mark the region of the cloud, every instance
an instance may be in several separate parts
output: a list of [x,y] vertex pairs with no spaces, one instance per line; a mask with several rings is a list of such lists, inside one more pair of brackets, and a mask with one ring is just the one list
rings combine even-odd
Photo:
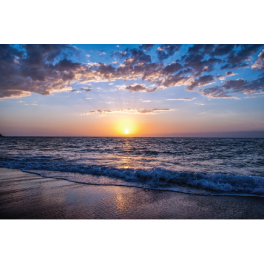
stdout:
[[160,46],[157,49],[158,60],[159,59],[161,61],[166,59],[173,55],[180,49],[181,45],[182,44],[164,44]]
[[153,48],[154,44],[141,44],[140,49],[145,50],[143,51],[147,52],[149,51]]
[[104,64],[95,62],[91,62],[87,64],[90,66],[97,66],[106,65]]
[[104,50],[91,50],[91,52],[99,53],[99,55],[105,55],[106,54]]
[[215,46],[213,51],[211,53],[212,56],[224,56],[230,53],[236,46],[237,45],[231,44],[219,44]]
[[176,86],[186,85],[190,84],[190,82],[194,79],[184,76],[181,75],[181,74],[178,74],[174,75],[170,75],[165,78],[162,82],[162,83],[165,87]]
[[254,44],[244,44],[240,45],[235,45],[239,48],[238,50],[232,49],[234,50],[230,51],[227,57],[227,62],[223,67],[222,65],[221,69],[231,69],[240,68],[249,67],[249,65],[246,61],[250,58],[249,57],[257,52],[259,48],[260,48],[264,45]]
[[227,71],[225,75],[218,75],[215,77],[221,79],[219,80],[224,80],[228,77],[230,77],[235,75],[237,74],[230,71],[228,71],[228,73]]
[[20,102],[20,103],[24,101],[17,100],[19,101],[16,102]]
[[214,70],[214,67],[216,63],[221,63],[222,61],[221,59],[213,57],[211,57],[207,59],[204,58],[205,54],[202,54],[198,53],[196,54],[187,54],[187,55],[182,57],[181,62],[185,66],[183,67],[192,69],[193,72],[195,72],[195,76],[197,76],[198,77],[201,73],[206,72],[210,72]]
[[146,101],[141,101],[144,102],[151,102],[151,100],[144,100]]
[[236,74],[230,71],[228,71],[227,73],[226,71],[226,76],[229,76],[227,77],[231,76],[236,75]]
[[97,114],[95,113],[104,114],[114,114],[118,113],[125,114],[156,114],[156,112],[169,111],[171,111],[175,109],[161,108],[156,108],[149,110],[141,109],[137,109],[113,110],[94,110],[84,113],[80,114],[82,115]]
[[[252,81],[236,82],[236,85],[243,85],[228,88],[235,83],[226,83],[226,78],[234,75],[233,71],[227,70],[225,75],[215,75],[211,74],[217,64],[219,68],[241,67],[241,65],[249,65],[248,59],[259,50],[260,53],[257,61],[253,64],[252,69],[262,69],[263,61],[263,50],[260,52],[261,45],[194,45],[188,48],[185,54],[170,64],[165,65],[162,61],[179,51],[181,45],[159,45],[157,52],[158,62],[153,62],[151,56],[145,53],[146,50],[153,48],[153,44],[144,44],[136,48],[128,48],[123,51],[114,52],[111,54],[118,57],[122,60],[119,65],[113,63],[109,64],[97,62],[83,63],[73,62],[70,58],[77,54],[78,50],[74,49],[71,45],[0,45],[0,98],[20,97],[32,95],[30,93],[38,93],[44,95],[49,95],[54,92],[70,91],[72,82],[77,82],[82,84],[92,82],[110,82],[121,79],[124,81],[129,80],[141,80],[152,85],[140,84],[136,84],[127,85],[122,88],[132,92],[153,92],[159,89],[175,86],[186,86],[186,90],[192,91],[198,88],[204,87],[212,84],[218,79],[222,80],[223,85],[219,86],[226,95],[234,91],[238,93],[252,92],[255,93],[263,91],[262,77]],[[96,52],[101,54],[104,50],[92,50],[92,52]],[[207,89],[205,94],[210,94]]]
[[178,100],[187,101],[191,101],[197,98],[176,98],[174,99],[166,99],[169,100]]
[[92,88],[82,88],[79,90],[82,90],[88,92],[92,91]]
[[168,65],[163,69],[163,73],[167,75],[168,74],[172,74],[184,68],[183,67],[183,66],[177,62],[175,62],[173,63]]
[[237,99],[239,98],[231,95],[229,94],[232,93],[237,93],[249,95],[264,94],[264,76],[257,79],[250,81],[245,80],[241,78],[240,78],[236,80],[229,80],[225,81],[223,85],[205,89],[202,92],[200,89],[200,93],[204,96],[207,96],[213,98],[233,98]]
[[204,96],[215,99],[239,99],[239,97],[234,97],[236,96],[229,95],[222,89],[218,87],[214,87],[212,88],[208,88],[201,91],[201,94]]
[[[32,93],[38,93],[44,95],[48,95],[54,92],[71,90],[70,84],[77,76],[75,75],[82,71],[82,65],[79,63],[75,63],[65,58],[66,54],[71,54],[75,53],[75,49],[69,45],[20,45],[19,48],[15,48],[11,45],[0,45],[0,98],[19,97],[28,96]],[[19,59],[19,65],[14,61]]]
[[90,57],[92,55],[86,54],[87,57]]
[[131,91],[129,92],[136,92],[140,91],[143,92],[141,91],[148,92],[153,92],[159,88],[157,87],[152,88],[148,88],[143,84],[144,85],[138,84],[134,84],[127,86],[124,88]]
[[252,66],[251,68],[254,70],[260,70],[264,69],[264,48],[258,56],[258,58]]
[[195,88],[209,85],[213,83],[217,79],[214,76],[210,75],[206,75],[202,76],[195,80],[195,79],[192,80],[190,84],[186,89],[186,90],[190,91],[194,89]]
[[189,47],[188,52],[188,54],[192,55],[197,54],[199,53],[204,55],[205,54],[212,52],[213,48],[214,50],[214,45],[212,44],[195,44],[191,47]]

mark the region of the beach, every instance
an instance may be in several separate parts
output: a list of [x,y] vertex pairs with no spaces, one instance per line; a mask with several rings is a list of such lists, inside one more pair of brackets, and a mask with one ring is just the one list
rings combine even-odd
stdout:
[[264,219],[264,198],[259,197],[231,196],[211,196],[193,195],[175,192],[154,190],[131,187],[90,185],[75,183],[64,180],[45,178],[35,174],[26,173],[16,169],[7,169],[2,167],[0,170],[0,218],[3,219]]

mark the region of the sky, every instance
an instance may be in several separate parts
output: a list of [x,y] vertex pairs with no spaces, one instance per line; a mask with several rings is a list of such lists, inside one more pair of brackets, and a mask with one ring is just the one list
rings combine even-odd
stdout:
[[237,133],[241,131],[264,131],[264,45],[244,44],[225,45],[209,44],[190,45],[178,44],[98,44],[80,45],[76,44],[62,45],[4,45],[0,44],[0,133],[7,136],[185,136],[214,135],[225,132]]

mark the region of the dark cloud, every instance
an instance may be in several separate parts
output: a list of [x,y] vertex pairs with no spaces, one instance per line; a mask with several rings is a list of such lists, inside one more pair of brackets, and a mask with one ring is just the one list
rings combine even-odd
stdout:
[[233,69],[238,68],[249,67],[249,65],[246,61],[248,60],[250,56],[256,53],[263,45],[255,44],[244,44],[242,45],[236,45],[240,48],[237,50],[232,50],[227,57],[227,63],[220,68],[223,69]]
[[141,49],[147,52],[149,51],[153,48],[154,44],[143,44],[140,46],[140,50]]
[[233,91],[231,92],[235,92],[247,94],[251,94],[264,93],[264,77],[263,77],[250,81],[248,81],[243,79],[231,80],[225,81],[224,85],[222,87],[223,89]]
[[134,86],[130,86],[132,85],[126,87],[125,89],[129,90],[133,92],[140,91],[145,91],[146,89],[145,85],[142,85],[138,84]]
[[173,55],[180,49],[181,45],[182,44],[164,44],[160,46],[159,46],[157,50],[158,59],[161,61],[166,59]]
[[252,66],[251,68],[254,70],[263,70],[264,68],[264,50],[262,50],[260,54],[259,53],[258,58]]
[[82,88],[79,90],[82,90],[88,92],[92,91],[92,88]]
[[177,75],[171,75],[167,76],[163,82],[161,83],[166,87],[175,86],[186,85],[184,84],[189,84],[189,78],[181,75],[179,74],[175,74]]
[[127,48],[125,51],[121,51],[115,52],[112,53],[112,56],[116,56],[120,58],[121,59],[125,59],[124,63],[128,66],[132,66],[138,63],[143,63],[143,64],[152,62],[151,61],[151,56],[146,54],[145,53],[141,48],[137,49],[136,48],[132,49]]
[[209,53],[213,50],[215,45],[211,44],[196,44],[191,47],[189,47],[188,52],[189,54],[194,55],[198,53],[205,55],[205,54]]
[[225,77],[230,77],[236,75],[236,74],[230,71],[229,71],[224,74],[226,75],[218,75],[215,77],[221,80],[225,80],[227,78]]
[[231,44],[219,44],[214,47],[214,51],[212,51],[211,56],[224,56],[230,53],[236,46],[237,45]]
[[216,98],[233,99],[237,99],[239,98],[231,95],[228,95],[227,92],[226,92],[222,89],[220,88],[222,87],[214,87],[212,88],[207,88],[203,90],[201,90],[201,94],[204,96],[212,98]]
[[177,62],[175,62],[173,63],[168,65],[163,69],[163,73],[166,74],[172,74],[184,68],[183,67],[183,66]]
[[203,76],[202,76],[195,80],[193,78],[193,82],[192,80],[191,84],[185,89],[190,91],[193,90],[195,88],[196,88],[208,85],[213,83],[216,79],[214,76],[210,75],[205,75]]
[[[144,84],[127,85],[124,89],[133,92],[139,91],[148,92],[152,92],[167,87],[185,85],[187,90],[191,90],[211,84],[218,78],[223,82],[225,78],[236,74],[231,71],[227,71],[225,75],[219,74],[215,77],[209,73],[213,71],[220,63],[224,64],[221,69],[236,65],[237,68],[248,64],[247,60],[258,51],[259,53],[258,58],[251,68],[254,70],[263,70],[264,51],[260,51],[261,45],[213,45],[209,44],[201,45],[194,45],[189,48],[185,55],[171,64],[165,65],[161,61],[175,54],[179,49],[181,45],[160,45],[157,51],[160,62],[152,62],[151,57],[145,53],[145,49],[152,48],[153,44],[144,44],[137,48],[123,50],[111,55],[117,55],[122,61],[118,65],[106,64],[98,62],[92,62],[88,64],[82,63],[76,63],[69,59],[71,56],[75,56],[76,49],[70,45],[0,45],[0,98],[6,98],[14,96],[26,96],[35,93],[46,95],[56,91],[72,90],[71,85],[72,81],[78,81],[82,83],[91,82],[112,81],[120,79],[125,80],[135,80],[139,79],[153,84],[155,88],[149,88]],[[258,80],[252,81],[246,81],[242,82],[237,80],[232,82],[225,81],[220,88],[212,87],[216,90],[211,90],[205,89],[205,93],[215,96],[233,92],[248,93],[252,92],[255,93],[263,91],[263,84],[262,79],[264,75],[260,75]],[[81,88],[88,92],[92,88]],[[217,91],[224,93],[217,94]]]
[[189,55],[183,58],[182,63],[184,63],[184,67],[193,69],[196,73],[195,72],[195,76],[199,76],[201,73],[206,72],[210,72],[214,70],[214,65],[217,63],[221,63],[222,61],[223,60],[213,57],[212,57],[206,60],[205,58],[204,60],[204,55],[202,54],[198,54],[194,55]]
[[205,89],[203,91],[199,91],[205,96],[206,96],[218,98],[222,97],[231,98],[238,98],[231,95],[229,94],[232,93],[240,93],[249,95],[258,94],[264,94],[264,77],[260,77],[260,78],[251,81],[247,81],[241,78],[236,80],[229,80],[225,81],[223,85]]
[[144,91],[145,92],[153,92],[158,89],[158,87],[152,88],[148,88],[143,84],[144,85],[138,84],[134,85],[125,86],[127,87],[124,89],[130,90],[132,92]]
[[228,71],[227,73],[226,71],[226,76],[231,76],[235,75],[232,71]]
[[151,62],[151,58],[150,55],[145,54],[142,50],[134,49],[129,49],[131,50],[127,50],[130,54],[132,59],[133,57],[134,61],[134,64],[139,62],[140,63],[149,63]]
[[74,52],[74,48],[69,45],[21,45],[17,47],[10,45],[0,45],[0,98],[5,98],[15,96],[23,96],[30,95],[30,93],[39,93],[43,95],[48,95],[54,91],[58,91],[67,89],[71,90],[70,83],[75,78],[75,74],[81,72],[82,65],[78,63],[74,63],[63,57],[67,55],[68,52]]

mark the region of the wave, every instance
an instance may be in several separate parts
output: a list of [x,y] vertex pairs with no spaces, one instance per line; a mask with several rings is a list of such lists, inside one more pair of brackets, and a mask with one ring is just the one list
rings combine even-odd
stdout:
[[196,194],[211,195],[237,195],[264,196],[264,178],[257,176],[209,173],[175,171],[156,167],[149,169],[118,168],[95,165],[88,165],[65,162],[45,163],[33,163],[27,162],[22,164],[11,159],[8,164],[0,163],[4,167],[20,169],[29,172],[38,173],[42,176],[46,177],[57,178],[80,183],[106,185],[113,185],[132,186],[146,188],[184,192]]

